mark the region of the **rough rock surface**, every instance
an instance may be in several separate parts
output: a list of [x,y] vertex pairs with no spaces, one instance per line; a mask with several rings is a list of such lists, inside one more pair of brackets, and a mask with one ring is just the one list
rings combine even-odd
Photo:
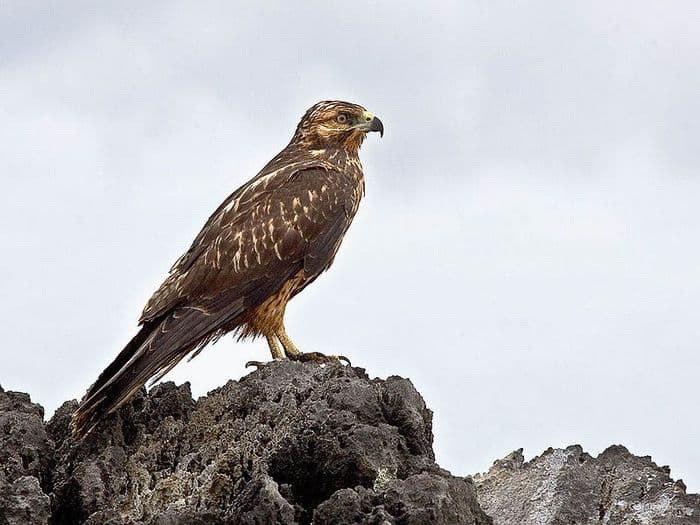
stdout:
[[0,479],[0,524],[33,523],[73,524],[108,525],[141,524],[317,524],[491,524],[478,505],[472,480],[453,476],[435,464],[432,448],[432,415],[410,381],[398,377],[370,380],[362,369],[335,365],[326,367],[285,361],[273,363],[237,382],[232,381],[195,402],[187,385],[161,384],[147,393],[143,392],[79,443],[74,440],[69,431],[70,415],[77,405],[75,401],[65,403],[47,425],[43,425],[41,408],[31,403],[25,394],[1,393],[0,407],[4,424],[0,429],[4,477]]
[[496,461],[487,474],[475,476],[481,504],[497,525],[554,525],[565,524],[588,525],[700,525],[700,495],[686,495],[684,482],[671,480],[669,467],[659,467],[648,457],[636,457],[621,445],[611,446],[595,459],[586,453],[576,444],[565,449],[549,449],[539,456],[526,463],[520,450],[514,452],[503,459]]
[[0,387],[0,525],[30,525],[47,523],[50,515],[50,501],[47,495],[51,487],[50,477],[53,446],[48,437],[43,421],[44,412],[41,406],[32,403],[28,394],[14,392],[4,392]]
[[337,365],[325,367],[285,361],[272,364],[237,381],[232,381],[195,402],[187,385],[165,383],[138,395],[81,442],[75,442],[69,431],[70,416],[78,403],[67,401],[47,424],[43,420],[43,409],[21,393],[0,391],[0,525],[69,524],[111,525],[306,524],[324,525],[533,524],[700,524],[700,496],[687,495],[682,482],[673,482],[667,472],[647,459],[635,457],[621,447],[612,447],[594,460],[578,447],[548,451],[526,464],[519,451],[496,463],[488,473],[478,477],[479,505],[473,480],[454,476],[435,464],[432,446],[432,414],[410,382],[403,378],[369,379],[362,369]]

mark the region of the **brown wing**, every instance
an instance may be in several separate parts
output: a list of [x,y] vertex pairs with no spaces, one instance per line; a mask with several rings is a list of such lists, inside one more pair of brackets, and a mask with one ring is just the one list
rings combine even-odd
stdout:
[[277,172],[255,179],[229,197],[208,221],[187,253],[176,263],[167,279],[150,300],[144,311],[141,330],[103,372],[89,390],[74,417],[74,427],[79,434],[87,432],[105,414],[117,409],[152,376],[161,377],[184,357],[223,332],[236,326],[248,310],[260,304],[302,269],[311,281],[330,264],[356,209],[360,197],[358,188],[350,178],[341,173],[316,168],[296,171],[291,174]]
[[276,173],[253,181],[230,196],[210,218],[189,249],[174,266],[169,276],[148,302],[140,319],[142,323],[160,317],[163,313],[179,307],[197,308],[213,314],[220,300],[240,299],[245,294],[244,307],[256,307],[303,267],[308,278],[321,272],[330,262],[349,224],[359,199],[354,182],[344,174],[319,168],[297,171],[291,174]]

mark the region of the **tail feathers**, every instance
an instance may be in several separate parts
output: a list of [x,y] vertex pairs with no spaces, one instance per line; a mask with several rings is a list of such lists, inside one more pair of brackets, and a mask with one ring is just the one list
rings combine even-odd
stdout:
[[91,431],[100,419],[114,410],[127,399],[130,390],[136,391],[142,385],[135,382],[134,366],[143,352],[143,348],[160,323],[152,322],[144,325],[106,369],[100,375],[95,383],[89,388],[78,409],[73,415],[72,424],[74,433],[81,438]]
[[201,310],[189,309],[178,309],[162,318],[145,323],[140,330],[124,348],[110,365],[101,373],[97,380],[89,389],[72,419],[73,432],[79,437],[87,435],[103,417],[115,411],[127,402],[155,374],[157,381],[193,350],[205,345],[220,332],[223,324]]

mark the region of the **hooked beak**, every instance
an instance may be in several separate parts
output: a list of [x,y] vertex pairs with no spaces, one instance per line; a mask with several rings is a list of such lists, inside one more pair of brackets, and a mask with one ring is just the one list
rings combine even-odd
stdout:
[[365,111],[362,115],[362,120],[356,128],[366,132],[379,132],[381,137],[383,137],[384,129],[383,124],[379,118],[369,112]]

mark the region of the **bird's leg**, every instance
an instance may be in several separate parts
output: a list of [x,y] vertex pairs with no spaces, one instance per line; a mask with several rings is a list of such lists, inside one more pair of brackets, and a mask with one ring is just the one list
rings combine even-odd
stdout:
[[277,338],[278,338],[282,345],[285,353],[288,358],[293,359],[303,354],[296,346],[288,335],[283,325],[276,333]]
[[285,358],[282,352],[276,339],[274,334],[269,334],[265,336],[273,359],[277,360]]
[[283,347],[287,357],[291,360],[306,362],[324,363],[344,361],[350,366],[350,362],[345,356],[339,355],[326,355],[319,352],[301,352],[291,340],[282,324],[280,328],[276,331],[276,335]]
[[[284,355],[281,350],[278,342],[274,334],[266,334],[266,338],[273,360],[280,360],[284,358]],[[259,361],[248,361],[245,366],[247,367],[251,366],[255,366],[259,369],[267,364]]]

